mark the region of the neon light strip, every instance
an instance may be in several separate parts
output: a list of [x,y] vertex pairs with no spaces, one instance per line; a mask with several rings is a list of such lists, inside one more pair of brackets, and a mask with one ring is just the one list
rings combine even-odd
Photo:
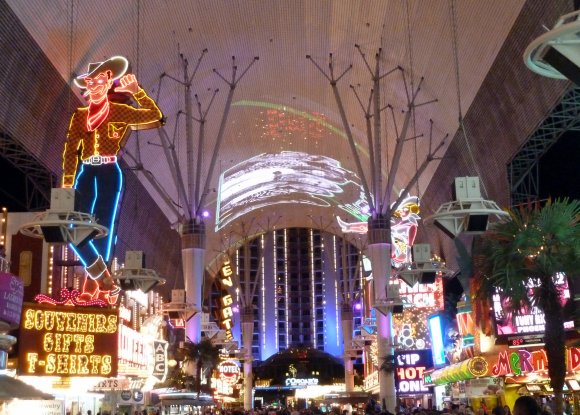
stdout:
[[285,259],[284,263],[285,275],[285,309],[286,315],[285,313],[286,335],[286,349],[288,348],[289,342],[289,309],[288,286],[288,248],[287,233],[287,229],[284,229],[284,249]]
[[[110,235],[115,235],[114,227],[115,225],[115,221],[117,214],[118,207],[121,194],[121,190],[117,194],[115,200],[114,208],[111,217],[111,223],[109,228],[110,230]],[[118,188],[122,190],[123,186],[123,175],[119,165],[115,162],[115,166],[119,173],[119,179]],[[110,237],[107,248],[105,261],[108,262],[110,257],[113,240]]]
[[[262,328],[262,346],[265,347],[266,343],[266,316],[265,303],[266,305],[265,296],[265,265],[264,254],[265,238],[263,234],[261,237],[261,243],[262,263],[261,270],[262,274],[261,285],[261,289],[262,317],[263,315],[261,324]],[[276,325],[275,328],[276,346],[277,344],[277,338],[278,334],[277,329],[277,311],[275,314],[275,321]],[[275,251],[274,254],[274,265],[276,262]],[[276,264],[273,272],[276,274]]]
[[[278,313],[279,307],[278,309],[277,294],[277,283],[278,271],[277,260],[276,245],[277,231],[274,231],[273,234],[274,242],[272,245],[273,249],[274,267],[274,297],[275,311],[276,309],[275,316],[275,328],[274,326],[275,334],[275,340],[276,350],[279,350],[279,340],[278,321],[279,321],[278,317]],[[265,321],[266,311],[266,305],[264,301],[263,308],[263,315]],[[265,284],[264,279],[263,277],[263,284]],[[265,290],[265,285],[263,285],[263,286]],[[265,328],[264,333],[265,335]]]
[[313,312],[312,313],[312,320],[313,346],[316,350],[317,347],[316,316],[316,302],[315,281],[314,258],[314,250],[313,243],[314,245],[313,231],[311,227],[309,234],[309,243],[310,247],[309,251],[310,257],[310,266],[311,274],[310,272],[311,283]]
[[335,297],[335,310],[337,318],[336,319],[336,343],[337,347],[340,343],[339,328],[339,322],[341,314],[340,315],[339,308],[338,283],[340,277],[337,273],[338,266],[337,257],[338,248],[337,246],[336,235],[333,235],[333,249],[334,275],[336,276],[335,281],[334,291]]

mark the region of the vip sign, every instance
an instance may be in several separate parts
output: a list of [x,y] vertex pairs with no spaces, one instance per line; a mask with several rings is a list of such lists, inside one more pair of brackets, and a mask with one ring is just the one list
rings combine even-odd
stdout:
[[116,310],[93,309],[88,308],[78,309],[65,306],[47,306],[35,304],[26,304],[23,309],[19,340],[19,375],[50,376],[92,376],[115,377],[117,373],[117,362],[118,318]]
[[219,318],[222,329],[225,330],[225,336],[226,340],[232,340],[233,338],[232,332],[233,322],[233,310],[232,306],[233,302],[233,297],[227,291],[233,286],[233,282],[232,278],[233,272],[231,265],[228,259],[222,266],[220,270],[220,283],[222,291],[222,295],[220,299],[220,303]]
[[412,351],[397,351],[395,354],[395,364],[396,368],[395,375],[395,380],[397,387],[398,395],[405,395],[421,393],[431,393],[431,388],[425,386],[424,381],[424,371],[432,366],[432,354],[431,350],[416,350]]

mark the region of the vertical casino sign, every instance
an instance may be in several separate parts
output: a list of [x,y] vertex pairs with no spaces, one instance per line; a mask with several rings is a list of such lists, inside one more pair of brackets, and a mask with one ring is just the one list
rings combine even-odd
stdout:
[[232,340],[233,338],[232,330],[233,326],[233,307],[232,307],[234,300],[229,291],[233,286],[233,279],[232,281],[233,272],[230,261],[228,260],[221,266],[219,277],[219,282],[221,293],[219,303],[219,320],[221,328],[225,331],[225,336],[226,340]]
[[48,306],[36,304],[25,304],[23,308],[19,340],[19,366],[18,370],[20,375],[46,376],[93,376],[116,377],[118,373],[118,311],[113,309],[87,308],[79,308],[67,306]]

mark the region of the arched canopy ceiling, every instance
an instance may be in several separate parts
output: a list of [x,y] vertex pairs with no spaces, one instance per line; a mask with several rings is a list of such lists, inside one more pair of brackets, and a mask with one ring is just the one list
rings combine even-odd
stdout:
[[[366,108],[372,86],[371,76],[360,51],[364,54],[372,70],[380,47],[381,74],[400,67],[381,81],[381,106],[390,105],[382,114],[382,185],[384,189],[395,145],[396,131],[401,131],[409,90],[424,79],[416,102],[438,101],[418,108],[408,130],[408,137],[422,134],[426,137],[405,144],[394,184],[395,193],[404,188],[428,152],[429,120],[433,120],[434,145],[457,130],[458,106],[452,30],[451,1],[400,0],[338,1],[286,0],[276,1],[176,0],[168,1],[58,0],[43,2],[32,0],[6,0],[65,80],[86,71],[87,64],[120,54],[128,57],[140,83],[158,102],[167,119],[164,132],[175,147],[183,181],[193,183],[199,198],[208,180],[207,192],[202,208],[208,210],[208,251],[222,250],[219,233],[237,235],[257,233],[262,228],[294,226],[326,227],[335,215],[353,223],[366,213],[360,178],[330,83],[305,55],[309,55],[327,74],[330,53],[337,76],[353,65],[337,84],[367,182],[372,179],[364,113],[350,86],[354,87]],[[462,111],[466,113],[525,0],[454,0]],[[136,133],[129,141],[124,159],[132,166],[140,160],[169,198],[163,198],[144,174],[139,177],[173,223],[187,210],[165,156],[159,131],[153,130]],[[190,75],[202,55],[198,70],[191,83],[191,90],[199,99],[203,113],[208,108],[199,172],[195,161],[192,175],[187,166],[187,142],[189,138],[196,156],[200,142],[199,123],[194,120],[188,135],[185,119],[185,87],[170,78],[183,79],[183,58],[188,59]],[[210,178],[211,159],[228,95],[228,85],[232,72],[232,57],[236,57],[237,77],[259,56],[235,88],[222,140]],[[420,195],[432,179],[436,166],[433,162],[410,192]],[[192,117],[200,118],[194,97]],[[241,173],[254,171],[250,179]],[[241,188],[253,193],[240,194]]]

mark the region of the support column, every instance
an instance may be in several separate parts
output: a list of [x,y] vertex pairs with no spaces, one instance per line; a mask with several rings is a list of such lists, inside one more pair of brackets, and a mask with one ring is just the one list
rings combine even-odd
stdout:
[[[388,306],[388,288],[391,275],[391,241],[390,218],[383,215],[368,219],[368,252],[372,267],[374,294],[374,307],[376,311],[377,338],[378,356],[380,364],[385,360],[394,364],[394,354],[392,336],[392,308]],[[394,376],[394,366],[390,364],[392,371],[379,370],[379,398],[382,408],[396,414],[396,392]]]
[[[354,391],[354,374],[353,361],[352,359],[356,357],[356,353],[353,349],[352,335],[353,329],[353,321],[352,302],[346,302],[342,304],[341,313],[341,325],[344,342],[344,351],[343,358],[345,370],[345,391],[348,393]],[[352,405],[348,404],[345,408],[348,414],[352,414]]]
[[186,336],[194,343],[199,343],[201,340],[201,319],[202,301],[203,283],[205,266],[204,262],[205,246],[205,226],[203,222],[196,220],[183,224],[181,237],[182,251],[182,263],[187,304],[193,308],[190,310],[196,314],[186,322]]
[[353,362],[352,358],[356,356],[353,350],[352,344],[353,320],[352,303],[346,302],[342,304],[341,313],[342,330],[344,342],[344,355],[343,353],[345,372],[345,391],[350,392],[354,391],[354,377]]
[[243,310],[242,319],[242,331],[243,349],[244,361],[243,365],[244,377],[244,409],[248,411],[253,408],[253,402],[252,398],[253,396],[253,380],[252,363],[253,359],[252,350],[252,343],[254,331],[254,315],[252,306],[250,305]]

